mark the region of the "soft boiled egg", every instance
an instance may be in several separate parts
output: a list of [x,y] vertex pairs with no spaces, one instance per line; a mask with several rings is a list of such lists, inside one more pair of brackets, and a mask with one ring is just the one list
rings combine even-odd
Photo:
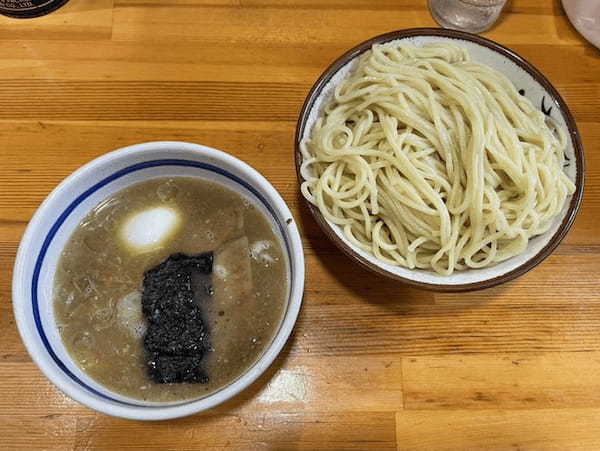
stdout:
[[134,250],[145,251],[160,247],[164,242],[172,237],[179,227],[181,220],[179,212],[172,208],[160,206],[146,209],[142,211],[134,213],[126,220],[121,228],[121,237],[126,244]]

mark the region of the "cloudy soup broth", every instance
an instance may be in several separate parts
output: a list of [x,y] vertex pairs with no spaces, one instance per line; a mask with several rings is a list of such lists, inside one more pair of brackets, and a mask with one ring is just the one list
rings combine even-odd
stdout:
[[140,400],[157,402],[182,400],[203,397],[231,383],[255,363],[271,342],[281,323],[288,293],[288,264],[279,239],[268,220],[252,202],[220,184],[188,177],[157,178],[133,185],[104,200],[81,221],[66,244],[58,264],[54,284],[54,306],[56,322],[65,347],[78,366],[96,381],[116,393]]

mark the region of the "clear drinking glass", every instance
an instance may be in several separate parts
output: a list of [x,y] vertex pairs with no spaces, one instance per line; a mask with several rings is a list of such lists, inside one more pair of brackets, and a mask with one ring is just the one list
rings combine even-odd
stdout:
[[429,0],[429,8],[433,17],[442,27],[475,33],[479,33],[488,29],[495,23],[507,1],[508,0]]

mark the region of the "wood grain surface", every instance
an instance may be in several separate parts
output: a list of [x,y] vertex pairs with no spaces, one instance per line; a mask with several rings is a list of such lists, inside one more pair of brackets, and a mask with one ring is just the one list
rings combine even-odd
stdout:
[[[258,449],[557,450],[600,450],[600,151],[600,51],[585,42],[568,22],[558,0],[512,0],[498,24],[484,35],[512,48],[539,68],[564,96],[576,118],[587,151],[586,197],[574,228],[554,254],[532,272],[506,285],[472,294],[435,294],[403,286],[370,274],[348,261],[321,233],[300,200],[293,162],[293,136],[297,115],[310,86],[329,63],[347,49],[372,36],[397,29],[435,25],[423,0],[71,0],[62,10],[34,20],[0,19],[0,370],[0,448],[76,450]],[[295,332],[277,361],[250,389],[210,412],[172,421],[145,423],[111,418],[78,405],[54,388],[32,362],[19,339],[11,309],[11,274],[18,243],[29,219],[49,191],[72,171],[93,158],[124,145],[151,140],[186,140],[220,148],[250,163],[271,181],[289,204],[301,226],[308,268],[304,304]]]

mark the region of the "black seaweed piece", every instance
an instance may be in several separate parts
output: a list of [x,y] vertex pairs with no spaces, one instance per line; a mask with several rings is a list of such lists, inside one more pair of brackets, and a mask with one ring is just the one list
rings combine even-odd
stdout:
[[[179,253],[171,255],[165,261],[145,272],[143,284],[144,292],[142,302],[143,312],[149,322],[161,321],[160,316],[166,312],[168,315],[179,314],[186,317],[198,310],[192,285],[192,274],[196,272],[207,275],[212,273],[213,256],[211,252],[192,256]],[[177,309],[173,309],[175,301]]]
[[212,291],[208,275],[212,274],[213,253],[206,253],[190,256],[178,253],[172,255],[157,266],[145,272],[143,283],[142,310],[149,325],[144,338],[144,346],[147,356],[148,374],[153,381],[160,383],[173,383],[182,382],[205,383],[209,381],[202,368],[201,363],[204,354],[208,348],[208,332],[204,323],[199,302],[203,297],[209,296]]
[[148,360],[148,373],[152,380],[158,383],[207,383],[209,379],[202,368],[201,361],[203,357],[189,356],[177,356],[161,355],[154,352]]
[[144,344],[147,351],[168,355],[193,356],[204,352],[207,336],[203,322],[201,318],[190,321],[174,320],[163,314],[163,321],[148,327],[144,340]]

